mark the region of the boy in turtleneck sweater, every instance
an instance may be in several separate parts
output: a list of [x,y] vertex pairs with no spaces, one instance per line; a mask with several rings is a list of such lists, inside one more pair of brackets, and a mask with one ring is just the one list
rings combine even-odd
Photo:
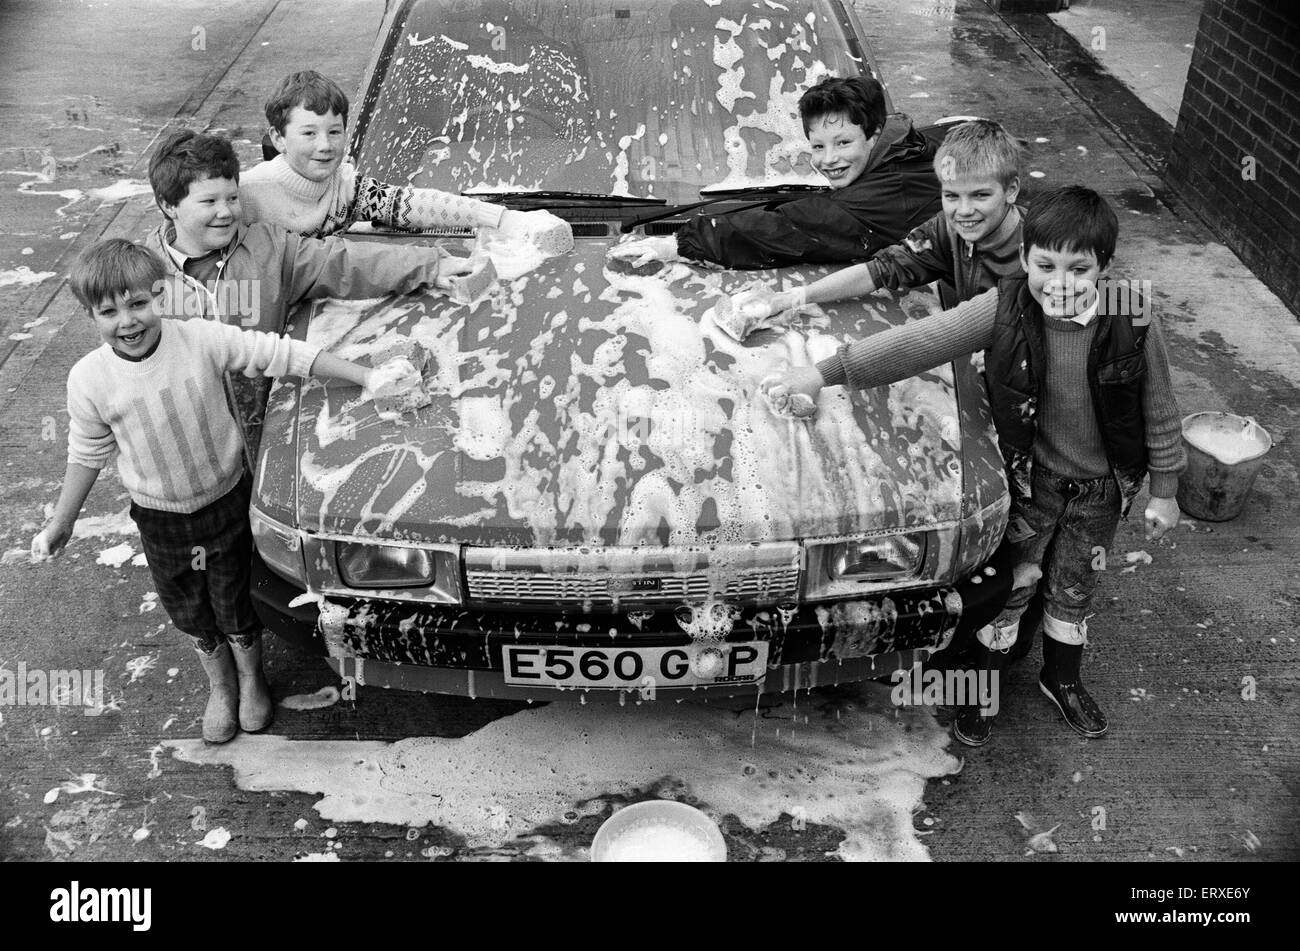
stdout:
[[868,261],[841,270],[808,285],[774,293],[772,289],[749,289],[731,297],[730,308],[743,314],[745,329],[756,329],[773,316],[805,304],[822,304],[866,295],[879,288],[904,289],[939,280],[943,305],[949,308],[994,288],[1002,278],[1023,276],[1019,253],[1023,212],[1017,202],[1024,145],[996,122],[978,118],[953,127],[935,153],[934,169],[940,183],[942,210],[897,243],[879,251]]
[[280,155],[245,172],[240,181],[240,198],[245,221],[264,221],[309,237],[326,237],[344,230],[355,221],[374,221],[393,227],[416,230],[437,227],[494,228],[506,236],[524,238],[550,254],[567,252],[574,245],[569,223],[545,211],[521,212],[476,199],[437,190],[385,184],[367,176],[359,176],[353,164],[343,161],[349,100],[336,83],[312,70],[287,75],[264,106],[272,143]]
[[[1025,272],[950,310],[847,344],[814,367],[796,367],[764,387],[777,411],[787,410],[798,393],[816,401],[822,386],[847,385],[866,390],[906,378],[983,349],[990,404],[1010,486],[1011,506],[1006,534],[1013,570],[1012,591],[998,618],[977,632],[976,667],[996,672],[1018,637],[1021,617],[1041,581],[1044,588],[1043,665],[1038,684],[1074,731],[1086,737],[1100,737],[1107,729],[1106,717],[1081,683],[1080,669],[1093,593],[1118,524],[1150,476],[1150,497],[1145,512],[1149,538],[1157,539],[1178,524],[1180,514],[1175,495],[1185,456],[1160,323],[1150,317],[1149,304],[1126,282],[1097,282],[1115,250],[1119,222],[1101,195],[1077,185],[1040,195],[1024,217],[1021,259]],[[989,739],[994,706],[974,704],[962,708],[952,727],[957,740],[979,747]]]

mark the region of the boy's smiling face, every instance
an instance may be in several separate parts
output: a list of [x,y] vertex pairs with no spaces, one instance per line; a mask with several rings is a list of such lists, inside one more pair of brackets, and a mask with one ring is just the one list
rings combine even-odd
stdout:
[[868,138],[863,127],[853,122],[846,114],[835,114],[818,117],[810,122],[808,136],[812,152],[812,167],[825,176],[832,189],[841,189],[853,183],[863,172],[878,135]]
[[996,179],[972,176],[951,176],[941,180],[941,196],[943,212],[956,233],[965,240],[973,244],[985,238],[997,230],[1018,195],[1019,183],[1015,179],[1007,189]]
[[104,299],[90,309],[101,339],[119,353],[127,357],[138,358],[148,353],[158,340],[161,332],[161,292],[145,289],[130,289],[125,293],[116,294],[110,299]]
[[283,134],[274,128],[269,131],[272,143],[292,169],[300,175],[314,182],[326,182],[334,173],[343,158],[345,125],[343,118],[337,113],[317,114],[298,104],[290,111]]
[[211,177],[192,182],[185,197],[176,205],[161,203],[164,214],[174,221],[176,229],[175,249],[187,255],[197,256],[226,247],[233,238],[240,215],[237,180]]
[[1027,275],[1029,289],[1033,298],[1041,307],[1046,316],[1061,319],[1069,319],[1084,313],[1096,299],[1096,285],[1101,269],[1095,253],[1090,250],[1052,250],[1035,245],[1026,250],[1021,246],[1021,261]]

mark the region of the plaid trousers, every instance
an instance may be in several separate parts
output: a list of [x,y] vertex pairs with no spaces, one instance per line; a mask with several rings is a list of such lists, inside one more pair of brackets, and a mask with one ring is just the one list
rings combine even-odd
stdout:
[[248,634],[261,630],[250,598],[250,575],[253,546],[249,515],[252,479],[246,471],[237,486],[220,498],[192,514],[165,512],[132,504],[129,513],[137,525],[159,599],[177,628],[194,638],[205,653],[216,649],[227,636]]

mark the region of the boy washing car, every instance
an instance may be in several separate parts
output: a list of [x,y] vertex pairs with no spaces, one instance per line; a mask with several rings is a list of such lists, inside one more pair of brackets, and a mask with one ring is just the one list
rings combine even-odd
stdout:
[[[1096,554],[1111,546],[1120,516],[1125,516],[1149,474],[1151,495],[1144,514],[1150,538],[1157,539],[1176,526],[1181,515],[1174,495],[1186,461],[1161,328],[1135,290],[1123,284],[1097,285],[1115,250],[1119,222],[1106,200],[1092,190],[1073,185],[1039,196],[1024,218],[1021,260],[1026,276],[1005,278],[995,288],[948,311],[847,344],[815,367],[795,367],[766,389],[778,410],[796,396],[815,403],[822,386],[847,385],[866,390],[902,379],[983,349],[991,409],[1011,488],[1012,506],[1005,538],[1012,551],[1013,589],[999,617],[977,632],[977,668],[997,671],[1019,635],[1020,619],[1040,582],[1044,585],[1043,661],[1038,684],[1075,732],[1091,739],[1107,732],[1107,719],[1081,682],[1080,670],[1093,594],[1102,565]],[[952,727],[957,740],[976,747],[988,741],[993,717],[976,705],[963,707]]]
[[69,445],[66,475],[52,518],[30,543],[33,557],[48,558],[68,544],[77,516],[99,473],[115,454],[159,598],[176,627],[191,637],[211,687],[201,726],[204,741],[221,743],[233,738],[237,728],[256,733],[270,724],[274,709],[262,669],[261,630],[249,594],[252,540],[248,516],[252,480],[242,462],[239,432],[222,392],[222,374],[319,376],[363,385],[365,396],[380,382],[394,382],[388,369],[367,369],[302,342],[210,321],[163,319],[165,263],[146,249],[120,238],[95,244],[79,257],[70,276],[71,289],[94,321],[103,345],[78,360],[68,376]]
[[668,261],[683,259],[712,262],[729,268],[756,269],[802,264],[866,260],[930,218],[940,208],[939,187],[931,168],[935,147],[903,114],[886,115],[883,87],[871,77],[861,76],[845,79],[829,77],[806,91],[799,101],[799,111],[812,153],[811,165],[826,178],[831,190],[766,208],[753,208],[720,215],[698,215],[672,236],[644,238],[618,245],[610,255],[640,265],[653,260]]
[[881,287],[903,289],[940,281],[942,301],[947,308],[994,288],[1002,278],[1023,276],[1020,260],[1022,208],[1016,204],[1020,186],[1020,171],[1024,147],[997,122],[980,118],[953,126],[936,152],[933,167],[940,184],[942,211],[906,235],[899,243],[880,249],[870,261],[845,268],[810,284],[782,291],[768,287],[750,288],[718,305],[719,325],[741,339],[777,315],[808,303],[819,304],[864,296]]
[[[198,316],[273,333],[283,333],[290,310],[302,300],[331,297],[364,298],[408,292],[427,284],[448,290],[453,279],[471,273],[471,261],[446,254],[436,247],[408,246],[391,247],[337,237],[310,239],[264,222],[242,222],[239,161],[228,139],[179,129],[162,142],[150,158],[149,179],[165,222],[147,236],[145,244],[164,263],[168,298],[164,309],[174,315]],[[266,395],[264,381],[235,380],[230,393],[243,424],[258,416]]]
[[415,230],[444,226],[493,228],[510,237],[524,238],[549,254],[565,253],[573,248],[572,230],[566,221],[544,210],[525,212],[439,190],[386,184],[367,176],[359,176],[353,165],[343,161],[349,102],[338,84],[314,71],[301,71],[285,76],[264,105],[271,142],[280,155],[245,172],[241,184],[246,220],[267,222],[307,236],[324,237],[345,230],[353,221],[372,221],[396,228]]

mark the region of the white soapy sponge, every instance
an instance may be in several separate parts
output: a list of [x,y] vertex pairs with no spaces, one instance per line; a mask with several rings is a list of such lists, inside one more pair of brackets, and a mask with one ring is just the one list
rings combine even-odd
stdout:
[[500,233],[508,237],[525,239],[548,257],[567,253],[573,250],[574,244],[572,229],[569,223],[548,211],[543,209],[527,212],[508,210],[503,213],[499,226]]
[[770,411],[777,417],[806,419],[814,415],[817,409],[816,402],[807,394],[799,392],[791,392],[780,376],[769,376],[760,383],[760,391]]
[[714,321],[717,326],[740,343],[757,331],[763,329],[787,327],[805,300],[805,289],[800,287],[778,293],[765,283],[752,283],[738,292],[719,298],[714,307]]
[[464,305],[470,305],[476,302],[496,284],[498,277],[497,272],[490,258],[484,254],[473,259],[475,264],[474,270],[467,275],[449,278],[449,294],[454,302]]
[[430,360],[429,352],[417,342],[407,339],[398,342],[373,356],[375,367],[362,394],[363,399],[371,399],[380,415],[400,414],[425,407],[433,401],[423,384],[423,376]]

